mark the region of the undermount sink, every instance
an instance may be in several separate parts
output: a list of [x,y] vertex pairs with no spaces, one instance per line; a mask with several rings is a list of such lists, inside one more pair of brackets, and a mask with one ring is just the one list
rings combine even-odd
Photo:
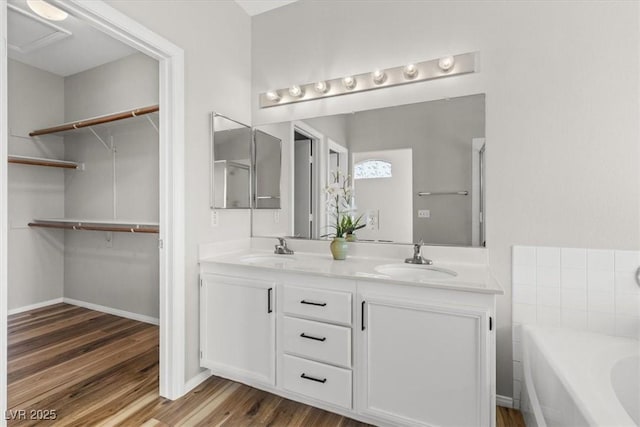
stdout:
[[263,255],[247,255],[239,258],[240,262],[252,265],[263,265],[282,266],[289,263],[295,263],[297,260],[290,255],[274,255],[267,254]]
[[455,271],[437,267],[422,265],[398,264],[385,264],[374,268],[376,272],[386,275],[392,278],[402,280],[419,281],[432,279],[441,280],[450,279],[458,275]]

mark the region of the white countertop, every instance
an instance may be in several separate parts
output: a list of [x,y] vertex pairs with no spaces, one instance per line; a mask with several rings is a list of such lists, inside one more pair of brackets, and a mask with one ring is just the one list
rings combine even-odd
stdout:
[[[459,263],[442,263],[436,262],[430,267],[451,270],[458,274],[454,277],[443,279],[402,280],[378,273],[375,267],[387,264],[402,264],[405,259],[361,257],[350,256],[345,260],[341,261],[333,260],[330,254],[305,253],[297,252],[293,255],[276,255],[271,251],[244,248],[218,255],[206,254],[200,258],[200,263],[210,263],[293,273],[357,280],[357,279],[370,281],[471,292],[489,294],[503,294],[503,291],[485,264]],[[282,263],[278,262],[280,258],[268,263],[249,263],[245,260],[250,256],[274,258],[282,256]]]

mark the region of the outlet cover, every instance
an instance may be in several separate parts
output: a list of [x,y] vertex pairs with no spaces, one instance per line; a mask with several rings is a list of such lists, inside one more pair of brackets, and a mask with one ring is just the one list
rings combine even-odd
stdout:
[[430,218],[430,210],[418,210],[418,218]]

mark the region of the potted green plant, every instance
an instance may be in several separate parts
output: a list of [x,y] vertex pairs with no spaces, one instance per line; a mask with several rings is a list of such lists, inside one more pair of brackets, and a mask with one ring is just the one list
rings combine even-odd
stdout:
[[347,242],[348,236],[353,240],[355,230],[365,227],[360,224],[362,216],[354,219],[352,204],[352,187],[349,185],[351,180],[349,175],[343,175],[339,171],[332,174],[332,181],[325,190],[327,197],[327,208],[331,219],[329,227],[335,231],[328,235],[333,237],[330,247],[334,259],[338,260],[342,260],[346,259],[348,247]]

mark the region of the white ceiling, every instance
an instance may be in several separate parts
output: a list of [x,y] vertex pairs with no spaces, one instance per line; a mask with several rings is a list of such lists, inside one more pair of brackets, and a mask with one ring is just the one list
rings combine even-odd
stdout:
[[281,7],[299,0],[234,0],[251,16],[253,16],[274,9]]
[[70,15],[66,20],[55,22],[45,20],[39,17],[31,11],[24,0],[9,0],[8,27],[8,56],[12,59],[61,76],[69,76],[124,57],[136,52],[136,50],[106,35],[98,30]]
[[[8,27],[8,54],[9,58],[64,77],[78,73],[122,58],[136,52],[136,50],[110,37],[71,15],[63,21],[53,22],[38,17],[27,5],[25,0],[9,0]],[[256,15],[292,3],[298,0],[235,0],[251,17]]]

